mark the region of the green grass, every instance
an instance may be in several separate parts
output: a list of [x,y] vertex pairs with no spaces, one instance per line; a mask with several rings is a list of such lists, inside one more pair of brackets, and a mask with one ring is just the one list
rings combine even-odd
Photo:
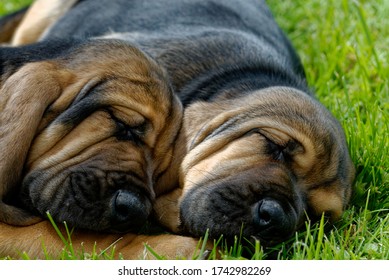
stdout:
[[307,225],[305,230],[284,246],[278,258],[287,259],[389,259],[389,136],[389,51],[389,23],[386,18],[389,13],[389,0],[367,1],[335,0],[327,1],[312,0],[308,1],[301,0],[287,1],[268,0],[277,20],[292,41],[303,61],[306,71],[309,84],[314,88],[318,97],[341,122],[345,130],[352,158],[357,168],[357,174],[352,202],[343,219],[330,231],[323,233],[324,224]]
[[19,8],[24,7],[33,1],[31,0],[2,0],[0,3],[0,15],[7,14],[5,13],[10,12],[18,9]]
[[[306,70],[308,81],[322,103],[326,105],[341,122],[345,130],[351,154],[357,170],[357,175],[351,205],[345,213],[343,219],[330,228],[324,220],[314,224],[307,222],[304,228],[290,240],[276,247],[265,251],[256,243],[250,248],[244,247],[239,240],[231,247],[225,247],[220,251],[223,259],[242,259],[249,252],[249,258],[262,259],[270,256],[283,259],[389,259],[389,128],[389,48],[389,22],[387,18],[389,11],[389,0],[356,1],[352,0],[331,0],[327,1],[315,0],[289,0],[285,1],[267,0],[278,22],[288,35],[301,56]],[[0,13],[4,13],[30,1],[11,1],[7,0],[0,3]],[[63,258],[84,258],[76,253],[68,255]],[[163,258],[163,252],[155,252],[158,257]],[[211,252],[211,258],[215,257],[215,252]],[[87,256],[97,256],[88,252]]]

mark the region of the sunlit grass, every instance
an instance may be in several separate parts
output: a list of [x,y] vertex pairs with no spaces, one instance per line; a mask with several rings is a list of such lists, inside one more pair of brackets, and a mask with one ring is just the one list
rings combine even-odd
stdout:
[[283,1],[269,0],[268,2],[281,26],[289,36],[300,55],[306,70],[308,82],[322,103],[326,105],[340,121],[344,127],[351,155],[357,169],[357,174],[352,202],[343,219],[330,230],[321,235],[322,224],[308,224],[306,230],[301,232],[295,239],[284,245],[280,258],[293,259],[387,259],[389,255],[389,156],[389,67],[388,63],[389,59],[389,23],[386,18],[389,13],[389,0],[369,1],[334,0],[328,1]]
[[8,12],[13,11],[22,7],[24,7],[26,6],[32,2],[32,0],[2,0],[0,3],[0,15],[6,14]]

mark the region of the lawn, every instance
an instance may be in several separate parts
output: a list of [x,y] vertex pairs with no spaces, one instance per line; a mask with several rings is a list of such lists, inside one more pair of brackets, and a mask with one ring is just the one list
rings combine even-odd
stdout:
[[[295,237],[268,252],[257,248],[252,258],[266,258],[269,254],[279,259],[389,259],[389,97],[389,22],[386,17],[389,13],[389,0],[360,1],[348,0],[331,0],[327,1],[313,0],[288,0],[284,1],[267,0],[278,22],[288,35],[302,58],[309,83],[319,98],[341,122],[345,130],[351,154],[357,170],[357,174],[352,201],[342,220],[329,229],[324,221],[314,224],[307,223],[304,229],[297,233]],[[0,3],[0,15],[31,2],[26,0],[5,0]],[[239,244],[234,248],[222,253],[223,257],[228,259],[241,257],[241,249]]]

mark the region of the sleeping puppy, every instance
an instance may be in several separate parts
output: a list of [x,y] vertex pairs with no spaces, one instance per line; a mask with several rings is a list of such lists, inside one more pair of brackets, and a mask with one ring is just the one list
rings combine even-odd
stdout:
[[0,123],[0,220],[13,225],[27,225],[38,221],[33,215],[45,216],[48,211],[57,222],[67,221],[71,225],[81,228],[102,231],[138,230],[146,221],[152,210],[152,204],[156,196],[153,186],[158,177],[166,171],[170,161],[174,142],[181,122],[182,106],[172,91],[165,73],[150,57],[126,42],[115,40],[52,40],[21,48],[0,48],[1,59]]
[[155,215],[159,221],[173,231],[194,236],[202,236],[208,228],[211,237],[217,238],[222,234],[229,239],[240,234],[242,228],[243,237],[259,239],[262,244],[272,244],[286,239],[297,229],[307,215],[312,218],[326,214],[333,220],[339,219],[350,198],[354,169],[348,151],[343,131],[338,121],[313,96],[307,85],[301,63],[290,43],[276,24],[264,1],[253,0],[241,1],[231,0],[209,1],[192,0],[188,1],[158,0],[151,1],[101,0],[80,0],[53,24],[40,32],[39,42],[43,43],[65,38],[117,39],[133,44],[152,57],[167,71],[175,93],[185,107],[183,125],[175,145],[174,156],[167,172],[160,176],[153,189],[158,196],[154,206]]

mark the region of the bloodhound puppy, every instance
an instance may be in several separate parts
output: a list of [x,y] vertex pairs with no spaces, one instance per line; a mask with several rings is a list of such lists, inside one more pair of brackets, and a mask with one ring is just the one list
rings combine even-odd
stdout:
[[173,93],[163,70],[150,58],[136,48],[123,41],[115,40],[75,41],[77,40],[44,42],[21,48],[0,48],[1,60],[0,128],[0,187],[0,221],[16,225],[29,225],[37,220],[28,213],[44,216],[48,211],[57,222],[66,221],[73,226],[100,231],[137,229],[144,224],[152,210],[152,203],[155,199],[154,183],[168,168],[174,141],[181,123],[182,109],[181,104]]
[[[303,67],[291,44],[277,25],[263,0],[180,1],[166,0],[141,1],[111,0],[82,0],[61,9],[61,16],[39,31],[38,43],[27,48],[45,49],[46,44],[67,39],[95,42],[118,42],[135,46],[153,59],[166,71],[174,92],[184,105],[184,119],[174,148],[173,157],[165,153],[163,171],[153,168],[154,215],[161,224],[176,233],[199,237],[208,230],[211,237],[218,238],[221,234],[229,239],[242,233],[244,237],[258,239],[265,245],[283,241],[296,231],[307,216],[313,218],[327,214],[331,220],[339,219],[350,198],[354,171],[341,126],[325,107],[316,100],[306,83]],[[45,200],[53,191],[50,175],[51,148],[48,160],[34,164],[37,152],[41,139],[35,136],[24,168],[15,178],[24,177],[21,192],[24,202],[30,201],[30,211],[41,204],[32,202]],[[88,172],[78,172],[76,181],[89,183],[67,183],[74,177],[65,172],[62,180],[56,180],[57,184],[73,185],[88,192],[99,210],[99,193],[90,181]],[[106,52],[99,54],[86,52],[84,58],[89,64],[82,63],[84,72],[94,71]],[[60,190],[58,199],[45,204],[40,210],[48,208],[58,209],[60,205],[67,205]],[[60,154],[67,154],[67,138],[61,137],[63,144],[53,149]],[[46,109],[42,117],[49,116],[48,126],[61,115]],[[66,207],[63,218],[73,220],[79,211]],[[85,147],[72,153],[76,157],[90,146],[78,140],[69,143]],[[94,132],[103,134],[110,126],[108,120],[95,128]],[[162,152],[158,156],[148,157],[153,166],[160,167]],[[101,112],[103,119],[116,120],[117,116],[109,110]],[[60,67],[48,71],[60,79],[65,75]],[[15,76],[26,87],[38,79],[23,80],[24,75]],[[113,162],[103,155],[98,162],[109,166]],[[74,56],[74,48],[67,46],[67,55]],[[133,217],[137,211],[126,209],[126,215]],[[93,154],[99,156],[105,150],[104,145]],[[121,58],[109,56],[119,64],[125,62]],[[136,176],[138,184],[145,183],[143,176]],[[28,26],[29,16],[23,19],[24,26]],[[131,66],[126,75],[133,75],[134,71]],[[39,181],[39,195],[34,191]],[[122,204],[132,204],[128,198]],[[17,36],[24,37],[22,29]],[[110,86],[117,87],[115,79]],[[123,151],[115,156],[129,154]],[[33,21],[40,21],[38,17],[32,17]],[[172,137],[163,147],[168,147]],[[121,200],[119,194],[113,201]],[[80,109],[81,115],[85,115],[84,109]],[[10,229],[4,223],[1,228]],[[41,21],[48,16],[43,13]],[[41,143],[52,143],[51,139]],[[33,173],[29,169],[39,169]],[[2,195],[10,191],[10,186]],[[109,227],[117,227],[114,222]],[[74,78],[75,83],[82,79]],[[99,176],[94,175],[92,181]]]

